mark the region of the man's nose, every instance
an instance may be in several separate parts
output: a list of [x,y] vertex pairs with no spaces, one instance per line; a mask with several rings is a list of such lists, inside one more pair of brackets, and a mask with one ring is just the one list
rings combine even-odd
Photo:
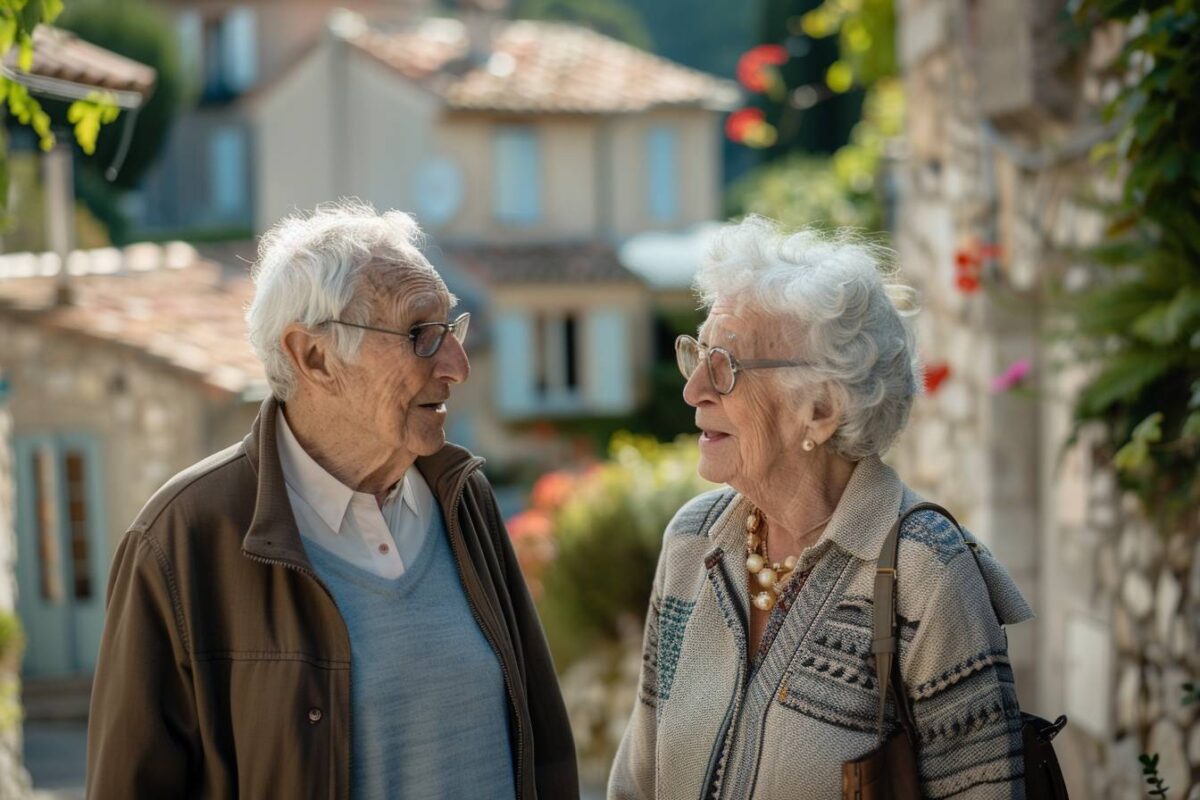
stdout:
[[434,378],[451,383],[462,383],[468,378],[470,371],[469,359],[466,354],[464,345],[452,335],[447,335],[435,356]]

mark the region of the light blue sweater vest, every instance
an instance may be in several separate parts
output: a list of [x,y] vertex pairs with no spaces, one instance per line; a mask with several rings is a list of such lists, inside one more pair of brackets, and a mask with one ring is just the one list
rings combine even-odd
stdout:
[[317,575],[331,591],[348,629],[351,646],[351,762],[352,796],[355,800],[447,798],[511,799],[515,796],[512,752],[508,727],[507,695],[499,662],[473,616],[460,581],[440,510],[436,511],[418,556],[400,577],[388,580],[357,568],[305,538],[304,545]]

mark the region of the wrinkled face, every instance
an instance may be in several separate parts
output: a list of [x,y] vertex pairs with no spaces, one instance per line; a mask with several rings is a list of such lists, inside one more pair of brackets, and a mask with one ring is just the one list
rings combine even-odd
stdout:
[[[446,401],[453,385],[465,381],[469,374],[469,362],[462,344],[448,332],[436,353],[428,358],[417,357],[409,338],[365,330],[357,357],[341,367],[341,398],[349,424],[359,429],[359,433],[398,455],[424,456],[436,453],[445,443]],[[415,325],[427,322],[448,322],[449,304],[446,295],[431,285],[412,287],[406,292],[376,291],[368,326],[406,332]]]
[[[727,484],[744,493],[751,487],[763,485],[773,472],[783,469],[794,469],[812,410],[812,402],[805,400],[798,404],[796,395],[785,391],[774,369],[739,371],[732,393],[725,395],[717,393],[710,381],[705,365],[701,363],[686,383],[683,395],[685,401],[696,409],[696,425],[701,430],[699,474],[707,480]],[[785,340],[782,327],[761,314],[717,301],[701,328],[698,339],[705,347],[723,347],[739,360],[797,358],[796,345]]]

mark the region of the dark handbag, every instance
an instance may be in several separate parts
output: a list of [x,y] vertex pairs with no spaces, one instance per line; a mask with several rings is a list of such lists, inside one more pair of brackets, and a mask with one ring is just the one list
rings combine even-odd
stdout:
[[[919,800],[921,796],[916,756],[919,741],[909,700],[903,688],[898,655],[898,630],[895,610],[897,581],[896,576],[900,527],[910,514],[923,510],[932,510],[944,516],[956,526],[978,564],[977,544],[966,538],[954,517],[942,507],[931,503],[919,503],[901,514],[885,539],[878,561],[874,588],[872,652],[875,658],[879,687],[878,731],[881,745],[861,758],[842,764],[843,800]],[[1061,716],[1053,723],[1031,714],[1022,712],[1022,731],[1025,772],[1025,795],[1028,800],[1067,800],[1066,786],[1051,741],[1066,725],[1066,716]],[[885,712],[889,693],[895,705],[900,728],[883,742]]]

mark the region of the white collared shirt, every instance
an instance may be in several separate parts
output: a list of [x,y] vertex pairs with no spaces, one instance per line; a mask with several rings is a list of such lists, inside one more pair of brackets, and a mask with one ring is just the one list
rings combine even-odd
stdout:
[[302,536],[353,565],[381,577],[392,579],[401,576],[419,553],[432,519],[434,499],[431,489],[414,464],[388,495],[381,509],[373,495],[355,491],[330,474],[305,451],[291,431],[283,413],[276,416],[278,448],[290,503]]

